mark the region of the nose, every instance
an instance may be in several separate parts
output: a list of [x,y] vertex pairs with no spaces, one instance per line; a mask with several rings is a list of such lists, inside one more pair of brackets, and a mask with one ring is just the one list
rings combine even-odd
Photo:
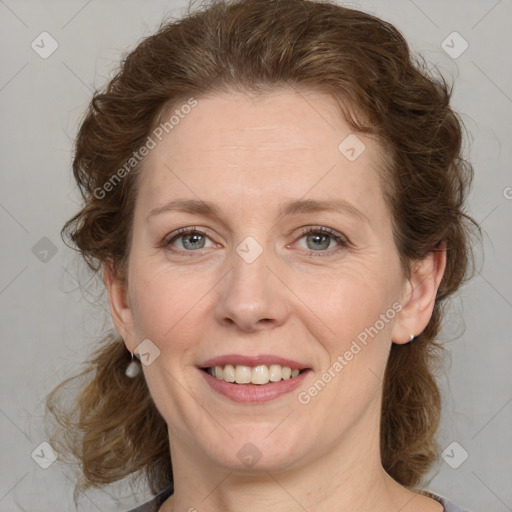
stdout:
[[220,283],[219,295],[216,307],[216,316],[218,321],[226,326],[235,326],[242,331],[251,332],[277,327],[283,324],[289,315],[290,307],[287,298],[287,288],[277,270],[270,267],[274,266],[264,250],[254,261],[248,262],[234,250],[232,257],[232,269]]

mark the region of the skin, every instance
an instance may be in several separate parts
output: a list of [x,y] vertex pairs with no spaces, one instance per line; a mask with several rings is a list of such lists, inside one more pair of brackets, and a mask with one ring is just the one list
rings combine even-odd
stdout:
[[[352,132],[331,96],[282,88],[258,98],[232,91],[198,99],[198,105],[150,152],[144,164],[136,202],[127,283],[115,278],[110,264],[104,270],[114,324],[131,353],[147,338],[160,349],[160,356],[142,369],[153,399],[168,426],[176,490],[160,511],[314,511],[431,512],[443,510],[439,502],[404,489],[382,469],[379,450],[379,428],[382,384],[386,363],[392,343],[404,344],[424,329],[432,314],[436,292],[445,267],[445,253],[437,250],[413,265],[410,278],[404,277],[392,235],[392,222],[379,182],[381,148],[374,139],[357,134],[367,149],[354,161],[349,161],[337,147]],[[196,366],[214,356],[230,354],[273,354],[307,363],[312,370],[299,389],[270,402],[259,404],[236,403],[217,394],[205,382]],[[350,346],[357,335],[372,325],[397,302],[404,308],[306,405],[297,400],[298,393],[308,389]],[[290,199],[343,199],[359,210],[367,220],[347,213],[329,212],[303,213],[279,217],[278,208]],[[145,220],[151,210],[177,198],[207,200],[219,205],[220,217],[171,210]],[[331,239],[324,240],[301,234],[302,227],[329,227],[350,240],[346,247]],[[254,262],[248,264],[235,249],[249,235],[261,246],[262,252]],[[166,236],[189,226],[207,232],[203,247],[184,235],[162,246]],[[260,451],[261,459],[249,469],[236,454],[249,441]]]

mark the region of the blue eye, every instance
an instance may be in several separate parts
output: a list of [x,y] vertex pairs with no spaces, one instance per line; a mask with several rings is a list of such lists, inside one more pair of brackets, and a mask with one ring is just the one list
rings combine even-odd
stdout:
[[[309,251],[309,255],[314,257],[319,256],[329,256],[349,246],[348,240],[341,234],[329,228],[323,227],[310,227],[303,229],[299,240],[306,239],[306,247],[302,247],[302,249]],[[164,238],[161,244],[162,247],[173,246],[168,249],[175,254],[196,252],[206,248],[218,246],[210,238],[205,231],[195,227],[186,227],[179,230]],[[207,241],[210,241],[211,245],[206,245]],[[181,247],[175,245],[179,242]]]
[[323,256],[323,253],[332,254],[333,251],[326,251],[333,248],[333,243],[338,245],[338,250],[348,246],[348,241],[340,234],[329,228],[321,227],[316,228],[306,228],[302,233],[301,239],[306,238],[306,249],[311,251],[310,255],[315,256]]
[[165,246],[172,244],[176,241],[181,240],[182,248],[178,248],[178,250],[189,252],[199,249],[204,249],[206,240],[210,238],[202,231],[195,228],[182,228],[170,238],[167,238],[164,242]]

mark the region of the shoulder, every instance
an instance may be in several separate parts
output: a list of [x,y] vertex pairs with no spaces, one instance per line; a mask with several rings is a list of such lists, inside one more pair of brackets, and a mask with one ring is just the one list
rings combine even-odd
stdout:
[[165,500],[171,496],[173,492],[172,486],[169,486],[157,494],[152,500],[140,505],[137,507],[126,512],[158,512],[159,508],[163,504]]
[[421,494],[426,495],[440,502],[444,507],[444,512],[470,512],[469,510],[458,505],[452,502],[446,498],[438,495],[429,491],[423,490]]
[[[140,505],[137,507],[126,512],[158,512],[159,508],[167,498],[168,498],[172,495],[173,491],[172,487],[168,487],[159,493],[150,501]],[[444,506],[444,512],[470,512],[470,511],[457,505],[446,498],[438,495],[429,491],[424,491],[421,493],[429,496],[438,501]]]

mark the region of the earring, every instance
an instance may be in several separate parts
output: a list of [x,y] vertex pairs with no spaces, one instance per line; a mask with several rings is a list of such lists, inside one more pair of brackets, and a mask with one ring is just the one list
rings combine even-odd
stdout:
[[140,374],[141,370],[140,366],[134,359],[134,355],[135,354],[131,353],[131,357],[132,359],[128,365],[125,371],[125,375],[130,378],[134,378],[138,375]]
[[411,334],[409,341],[409,343],[413,341],[415,337],[415,335]]

